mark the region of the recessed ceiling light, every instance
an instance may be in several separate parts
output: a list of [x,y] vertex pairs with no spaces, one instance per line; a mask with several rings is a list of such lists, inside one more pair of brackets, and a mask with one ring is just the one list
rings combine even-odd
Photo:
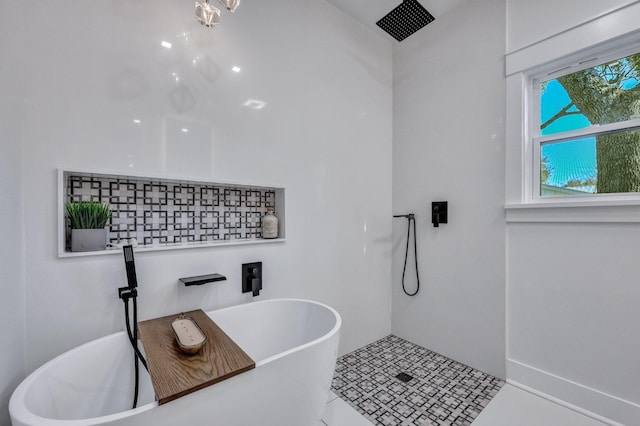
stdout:
[[186,128],[182,128],[181,131],[185,133],[188,133],[189,130]]
[[233,71],[237,73],[239,73],[241,70],[241,68],[237,66],[233,66],[232,68],[232,72]]
[[134,119],[133,122],[136,124],[140,124],[141,122],[142,121],[138,119]]
[[248,99],[243,105],[243,106],[258,110],[263,108],[266,106],[266,102],[258,100],[252,99]]
[[164,47],[168,49],[169,49],[173,46],[172,45],[171,43],[166,41],[162,41],[161,44]]

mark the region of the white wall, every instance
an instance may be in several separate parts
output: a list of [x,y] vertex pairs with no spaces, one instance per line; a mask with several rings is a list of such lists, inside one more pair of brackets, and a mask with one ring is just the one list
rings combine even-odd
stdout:
[[[504,378],[504,258],[505,254],[503,206],[504,200],[504,68],[505,0],[492,0],[481,2],[470,2],[439,19],[396,46],[394,50],[394,139],[393,162],[393,213],[416,212],[421,286],[420,293],[412,299],[402,293],[401,280],[406,238],[406,220],[395,219],[393,230],[393,333],[435,351],[494,375]],[[449,202],[449,222],[436,229],[431,226],[431,201]],[[406,285],[412,290],[416,284],[412,256],[407,267]]]
[[[640,325],[640,287],[638,283],[637,259],[640,252],[640,229],[637,224],[544,224],[523,223],[508,225],[508,269],[509,297],[508,301],[509,359],[508,377],[517,381],[628,425],[639,425],[640,418],[624,415],[633,412],[623,401],[636,404],[640,403],[640,375],[637,364],[640,353],[640,340],[637,336]],[[563,394],[562,387],[567,387],[568,382],[574,382],[570,397]],[[611,405],[615,408],[615,416],[605,410]]]
[[0,247],[0,269],[2,276],[0,303],[0,324],[6,324],[0,328],[0,409],[0,424],[8,424],[9,420],[7,407],[10,396],[15,387],[24,376],[25,370],[24,341],[24,257],[21,184],[21,85],[22,2],[1,1],[0,6],[0,51],[3,55],[0,64],[0,132],[0,221],[3,225],[3,243]]
[[624,6],[637,2],[637,0],[609,0],[605,1],[597,0],[538,0],[534,1],[526,0],[507,0],[507,54],[541,41],[552,35],[559,34],[582,24],[603,16]]
[[[190,249],[136,254],[141,320],[196,308],[207,310],[252,300],[240,290],[240,263],[264,261],[264,289],[259,298],[302,297],[323,301],[337,308],[343,316],[341,352],[345,353],[390,333],[391,141],[392,86],[390,45],[323,1],[246,1],[232,15],[224,11],[219,29],[207,30],[194,21],[193,3],[164,0],[83,2],[38,0],[30,6],[24,25],[25,122],[24,127],[24,180],[26,240],[27,366],[30,370],[63,351],[96,337],[123,329],[123,308],[116,289],[126,282],[121,255],[65,259],[56,258],[56,167],[128,172],[286,187],[287,242],[265,245]],[[196,288],[179,287],[177,278],[214,272],[226,275],[229,280]],[[200,136],[182,140],[164,129],[176,122],[198,128]],[[252,110],[241,105],[250,98],[267,102],[263,110]],[[171,50],[160,46],[162,40],[172,42]],[[243,68],[239,74],[230,70],[235,64]]]
[[[510,213],[522,215],[519,221],[507,225],[507,379],[600,416],[628,425],[640,425],[640,368],[640,342],[637,331],[640,326],[640,288],[638,284],[638,261],[640,230],[637,223],[611,223],[616,222],[637,222],[637,208],[615,207],[565,209],[516,209]],[[541,64],[557,58],[556,47],[575,52],[637,31],[637,23],[640,18],[640,3],[627,1],[605,2],[575,0],[562,2],[561,7],[555,7],[557,2],[536,2],[509,0],[508,46],[511,50],[524,45],[532,45],[509,56],[519,56],[518,63]],[[509,113],[507,120],[507,200],[513,204],[522,203],[522,93],[523,75],[516,65],[508,77],[507,102]],[[533,23],[550,17],[550,25],[534,27]],[[614,7],[635,3],[612,12]],[[551,222],[542,222],[552,216]]]

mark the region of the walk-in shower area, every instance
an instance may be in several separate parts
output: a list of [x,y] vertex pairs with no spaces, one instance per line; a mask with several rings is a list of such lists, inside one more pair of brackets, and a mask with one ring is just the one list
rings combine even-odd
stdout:
[[505,383],[501,380],[395,336],[391,335],[343,356],[338,359],[332,390],[350,405],[375,425],[432,425],[436,426],[451,425],[470,425]]

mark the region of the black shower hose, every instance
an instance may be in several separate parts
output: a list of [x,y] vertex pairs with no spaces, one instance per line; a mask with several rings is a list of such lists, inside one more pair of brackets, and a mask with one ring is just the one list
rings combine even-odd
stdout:
[[[408,219],[407,236],[404,264],[402,278],[402,288],[405,294],[409,296],[415,296],[419,291],[420,287],[420,283],[418,267],[417,244],[416,235],[416,231],[415,216],[412,212],[411,214],[401,215],[395,215],[392,217],[403,217]],[[415,262],[415,268],[416,274],[417,284],[415,292],[410,293],[406,290],[405,283],[405,277],[407,264],[409,245],[411,225],[413,223],[414,254]]]
[[[133,407],[134,410],[137,406],[139,383],[139,360],[148,372],[148,367],[144,358],[137,345],[137,327],[132,331],[130,323],[128,299],[124,299],[125,311],[125,318],[128,337],[131,344],[135,352],[134,355],[135,383]],[[134,324],[137,324],[137,304],[136,297],[133,297],[133,318]]]

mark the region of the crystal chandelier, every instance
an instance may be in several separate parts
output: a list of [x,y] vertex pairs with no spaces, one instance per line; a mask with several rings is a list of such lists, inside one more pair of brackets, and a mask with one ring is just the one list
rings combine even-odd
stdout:
[[228,10],[233,13],[239,5],[240,4],[240,0],[218,0],[220,4]]
[[214,7],[209,4],[208,0],[205,0],[205,2],[195,2],[195,10],[196,20],[208,28],[215,27],[218,25],[220,17],[220,10]]
[[[218,25],[220,18],[220,10],[217,8],[209,4],[209,0],[202,2],[196,1],[195,6],[195,10],[196,20],[208,28],[216,27]],[[220,4],[226,8],[229,11],[233,13],[240,3],[240,0],[218,0]]]

